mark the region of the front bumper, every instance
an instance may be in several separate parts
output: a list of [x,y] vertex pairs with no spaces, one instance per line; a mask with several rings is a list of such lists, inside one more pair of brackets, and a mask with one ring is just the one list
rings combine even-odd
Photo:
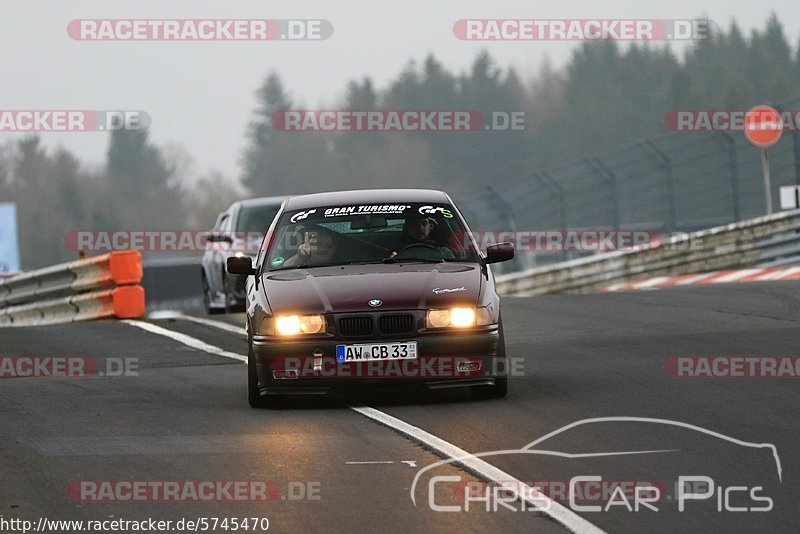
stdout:
[[[345,340],[332,337],[287,341],[257,336],[251,341],[261,391],[266,394],[300,392],[306,393],[323,392],[335,387],[372,386],[425,385],[432,389],[462,386],[493,384],[495,375],[506,373],[505,362],[497,359],[499,333],[496,325],[479,331],[459,332],[441,332],[394,339]],[[336,362],[336,345],[370,343],[404,342],[417,341],[418,358],[414,360],[394,360],[390,359],[340,363]]]

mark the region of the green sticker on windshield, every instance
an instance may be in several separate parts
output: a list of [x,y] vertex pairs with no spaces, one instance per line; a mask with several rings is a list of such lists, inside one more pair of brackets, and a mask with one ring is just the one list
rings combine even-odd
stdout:
[[273,259],[271,263],[273,267],[274,266],[279,266],[283,264],[285,260],[283,257],[279,256]]

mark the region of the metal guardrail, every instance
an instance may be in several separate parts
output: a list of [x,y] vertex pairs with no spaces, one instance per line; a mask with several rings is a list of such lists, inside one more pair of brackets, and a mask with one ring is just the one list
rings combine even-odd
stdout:
[[143,274],[141,256],[138,251],[118,251],[100,256],[78,260],[19,274],[0,281],[0,307],[56,295],[66,292],[77,292],[109,286],[135,284],[140,282]]
[[0,326],[23,326],[75,321],[112,316],[123,318],[139,317],[144,314],[144,291],[140,284],[143,274],[141,255],[138,251],[119,251],[108,254],[74,261],[20,274],[0,280]]
[[144,313],[144,289],[138,285],[128,285],[106,290],[90,292],[63,298],[14,306],[4,309],[0,309],[0,327],[13,326],[37,326],[79,321],[109,317],[126,318],[134,318],[141,317]]
[[594,291],[613,284],[630,282],[658,276],[677,275],[765,264],[773,265],[782,258],[800,257],[800,209],[734,223],[688,234],[661,243],[645,245],[631,250],[617,251],[499,276],[496,278],[498,291],[507,295],[537,295],[553,293],[581,293]]

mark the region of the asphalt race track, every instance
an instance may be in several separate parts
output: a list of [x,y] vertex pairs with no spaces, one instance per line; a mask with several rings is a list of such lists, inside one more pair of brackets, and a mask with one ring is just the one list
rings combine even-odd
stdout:
[[[800,356],[800,282],[766,282],[717,286],[712,285],[627,293],[504,299],[503,312],[509,357],[520,359],[521,372],[511,380],[509,397],[501,400],[474,400],[468,391],[344,391],[331,397],[291,398],[263,411],[249,408],[246,401],[246,369],[243,363],[122,322],[103,322],[0,330],[0,354],[19,356],[83,356],[103,364],[106,360],[136,362],[139,376],[99,376],[75,378],[17,378],[0,381],[0,512],[4,518],[76,520],[267,517],[272,531],[488,532],[493,531],[562,532],[568,529],[545,513],[521,509],[520,502],[493,510],[478,501],[464,512],[465,484],[481,489],[480,476],[451,463],[422,472],[421,468],[444,459],[431,446],[362,415],[352,407],[369,406],[473,454],[506,450],[481,459],[526,484],[567,484],[575,476],[601,476],[603,481],[649,481],[664,490],[653,510],[643,506],[637,511],[620,504],[601,511],[577,511],[577,516],[607,532],[794,532],[800,495],[800,381],[792,378],[677,378],[664,369],[671,356]],[[138,500],[100,501],[82,497],[73,490],[80,481],[255,481],[270,481],[269,500],[203,502]],[[236,333],[182,319],[154,319],[150,322],[234,354],[246,355],[245,340]],[[708,498],[688,500],[681,512],[674,485],[679,476],[709,477],[715,485]],[[574,426],[537,443],[535,454],[518,449],[578,420],[613,417],[646,418],[675,422],[612,420]],[[241,328],[243,315],[214,318]],[[767,502],[751,498],[751,493],[772,499],[771,511],[756,511]],[[431,503],[460,507],[456,512],[432,511]],[[589,496],[577,506],[606,505]],[[781,470],[771,449],[760,444],[774,444]],[[568,500],[552,497],[568,509]]]

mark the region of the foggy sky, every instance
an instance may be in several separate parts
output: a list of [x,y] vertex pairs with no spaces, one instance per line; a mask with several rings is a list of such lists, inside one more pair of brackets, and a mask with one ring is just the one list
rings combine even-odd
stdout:
[[[479,51],[486,48],[501,66],[515,66],[525,79],[535,74],[546,56],[555,67],[567,62],[575,42],[469,42],[457,40],[451,31],[454,21],[464,18],[692,18],[706,16],[726,29],[734,17],[747,36],[753,28],[762,29],[771,10],[777,13],[796,51],[800,29],[800,4],[795,0],[740,1],[716,0],[673,0],[657,4],[637,1],[607,0],[603,2],[576,0],[545,2],[493,0],[375,2],[371,1],[233,1],[152,0],[128,1],[3,1],[0,28],[3,57],[0,109],[143,109],[152,117],[151,140],[157,144],[178,143],[195,162],[188,174],[197,175],[216,168],[232,179],[239,179],[239,159],[245,144],[245,129],[255,107],[254,92],[270,69],[278,70],[297,105],[332,107],[343,97],[346,82],[369,75],[382,90],[410,59],[422,60],[430,52],[455,72],[466,69]],[[333,37],[323,42],[86,42],[70,40],[65,29],[70,20],[85,18],[215,18],[326,19],[334,25]],[[48,148],[64,145],[86,163],[102,164],[107,147],[108,133],[41,133]],[[0,146],[20,134],[0,133]]]

